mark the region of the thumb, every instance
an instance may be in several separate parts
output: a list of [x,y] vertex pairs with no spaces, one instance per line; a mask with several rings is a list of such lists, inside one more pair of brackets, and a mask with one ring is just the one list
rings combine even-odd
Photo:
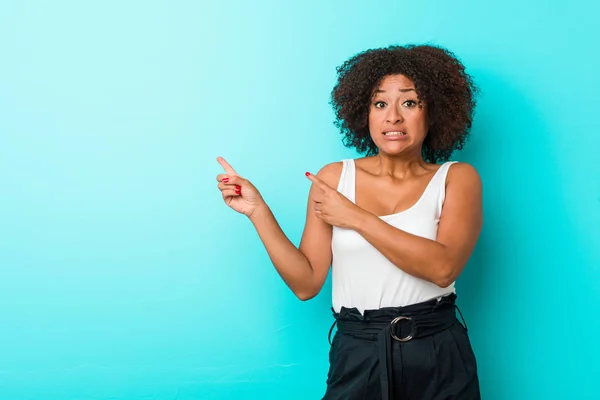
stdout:
[[229,175],[228,179],[227,177],[227,182],[224,183],[226,183],[234,185],[242,186],[247,182],[246,179],[243,178],[238,175]]

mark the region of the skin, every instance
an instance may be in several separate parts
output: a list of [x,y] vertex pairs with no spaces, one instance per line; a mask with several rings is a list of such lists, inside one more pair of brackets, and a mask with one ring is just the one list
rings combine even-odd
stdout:
[[[378,217],[403,211],[411,207],[420,197],[439,166],[425,162],[420,154],[429,126],[427,106],[419,101],[412,81],[402,75],[393,75],[384,78],[374,93],[369,112],[369,128],[371,137],[380,151],[377,155],[356,160],[356,205],[336,190],[343,165],[339,162],[326,165],[315,175],[307,173],[307,177],[312,183],[308,198],[306,221],[301,241],[298,248],[286,237],[266,203],[252,183],[242,177],[220,156],[217,160],[225,171],[216,177],[224,200],[233,209],[249,217],[265,247],[273,264],[282,278],[299,299],[308,300],[319,293],[325,281],[332,259],[331,248],[332,226],[355,230],[384,255],[393,264],[407,273],[433,283],[441,287],[446,287],[456,280],[463,270],[474,249],[482,227],[482,185],[477,171],[467,163],[456,163],[450,167],[446,181],[446,196],[438,227],[436,241],[411,234],[388,224]],[[389,131],[400,131],[406,134],[401,137],[384,135]]]

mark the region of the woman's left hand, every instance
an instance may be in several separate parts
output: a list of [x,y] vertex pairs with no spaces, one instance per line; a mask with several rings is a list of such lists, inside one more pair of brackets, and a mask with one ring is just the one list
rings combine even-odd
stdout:
[[359,218],[363,210],[343,195],[313,174],[307,173],[308,180],[309,178],[317,188],[312,199],[314,213],[319,218],[330,225],[346,229],[354,229]]

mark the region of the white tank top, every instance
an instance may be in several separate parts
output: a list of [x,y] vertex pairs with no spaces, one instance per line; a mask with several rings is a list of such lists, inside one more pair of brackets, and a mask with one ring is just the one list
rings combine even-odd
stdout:
[[[396,307],[410,305],[446,295],[455,292],[454,283],[444,288],[406,273],[394,265],[356,231],[333,227],[332,246],[332,300],[334,311],[339,312],[342,306],[349,308],[355,307],[362,313],[368,309],[378,309],[384,307]],[[405,211],[379,217],[388,224],[412,234],[434,240],[437,238],[437,229],[445,196],[446,177],[449,167],[456,161],[449,161],[440,166],[417,202]],[[343,166],[337,190],[351,201],[355,203],[355,164],[353,159],[342,160]]]

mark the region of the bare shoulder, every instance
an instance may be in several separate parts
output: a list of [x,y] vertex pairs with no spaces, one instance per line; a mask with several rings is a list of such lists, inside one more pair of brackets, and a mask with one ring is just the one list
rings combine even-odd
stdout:
[[320,169],[317,174],[317,177],[324,181],[328,186],[335,188],[338,186],[343,166],[343,162],[339,161],[338,162],[334,162],[327,164]]
[[474,189],[481,188],[482,184],[481,178],[478,172],[475,167],[467,163],[463,162],[456,162],[451,165],[448,171],[447,178],[447,186],[459,187],[470,187]]

